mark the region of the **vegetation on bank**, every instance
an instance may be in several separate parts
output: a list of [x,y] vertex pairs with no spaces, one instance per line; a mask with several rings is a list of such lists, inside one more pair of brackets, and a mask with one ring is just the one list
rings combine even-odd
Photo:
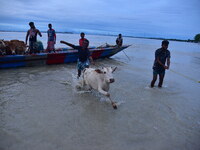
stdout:
[[150,39],[163,40],[176,41],[183,42],[187,42],[200,43],[200,34],[196,34],[194,38],[194,40],[188,39],[188,40],[174,39],[161,38],[147,37],[140,37],[126,36],[127,37],[139,38]]
[[200,33],[198,34],[196,34],[194,38],[195,43],[196,42],[200,42]]

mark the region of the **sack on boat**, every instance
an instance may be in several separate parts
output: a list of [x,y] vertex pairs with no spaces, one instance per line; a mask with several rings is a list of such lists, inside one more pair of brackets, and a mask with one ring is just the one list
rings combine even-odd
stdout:
[[36,43],[37,47],[37,50],[40,51],[40,52],[44,50],[43,43],[41,41],[37,41]]

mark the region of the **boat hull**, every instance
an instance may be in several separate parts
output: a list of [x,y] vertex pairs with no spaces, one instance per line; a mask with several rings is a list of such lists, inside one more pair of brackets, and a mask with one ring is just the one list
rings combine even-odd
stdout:
[[[3,68],[8,68],[25,67],[32,66],[45,65],[60,64],[76,62],[78,58],[78,51],[76,50],[71,49],[66,50],[62,49],[59,49],[59,51],[55,53],[42,53],[30,55],[12,55],[0,56],[0,69]],[[107,58],[112,56],[124,49],[128,47],[129,46],[123,46],[119,48],[117,47],[106,47],[89,49],[92,57],[94,59],[104,58],[108,57]]]

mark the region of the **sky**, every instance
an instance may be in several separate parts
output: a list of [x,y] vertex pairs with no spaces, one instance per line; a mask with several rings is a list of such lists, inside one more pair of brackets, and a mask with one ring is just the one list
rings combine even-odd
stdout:
[[57,32],[70,32],[77,33],[84,32],[87,34],[97,34],[116,35],[120,33],[125,36],[146,37],[155,37],[185,39],[193,39],[196,34],[200,33],[200,0],[45,0],[0,0],[0,30],[13,31],[27,31],[29,28],[28,22],[33,21],[36,27],[41,31],[47,31],[49,22]]

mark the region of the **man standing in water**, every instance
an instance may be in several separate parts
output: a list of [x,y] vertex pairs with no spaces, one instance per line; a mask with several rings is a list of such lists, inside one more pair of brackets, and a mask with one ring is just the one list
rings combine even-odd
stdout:
[[78,74],[77,78],[79,78],[81,74],[81,71],[86,68],[88,68],[90,63],[89,62],[89,58],[90,60],[93,64],[93,60],[91,56],[90,55],[89,48],[88,50],[89,42],[87,39],[85,39],[82,44],[82,46],[76,46],[70,43],[63,41],[61,41],[59,42],[67,45],[73,48],[78,50],[78,59],[77,64]]
[[35,27],[34,22],[30,22],[29,24],[30,28],[27,32],[25,44],[27,45],[28,38],[29,36],[29,46],[30,54],[39,52],[37,49],[37,35],[38,33],[41,38],[42,36],[41,32],[37,29]]
[[[156,50],[155,54],[155,58],[153,68],[153,80],[151,82],[151,87],[154,87],[154,85],[157,79],[157,75],[159,75],[159,80],[158,87],[160,87],[161,89],[162,86],[165,74],[165,69],[169,69],[170,63],[170,51],[167,49],[169,44],[169,41],[165,40],[163,40],[162,43],[162,47]],[[167,66],[165,65],[166,61],[167,59]]]
[[54,29],[52,29],[52,24],[48,24],[49,30],[47,32],[48,40],[47,44],[47,48],[46,51],[49,52],[54,51],[55,53],[55,47],[54,46],[56,42],[56,34]]

